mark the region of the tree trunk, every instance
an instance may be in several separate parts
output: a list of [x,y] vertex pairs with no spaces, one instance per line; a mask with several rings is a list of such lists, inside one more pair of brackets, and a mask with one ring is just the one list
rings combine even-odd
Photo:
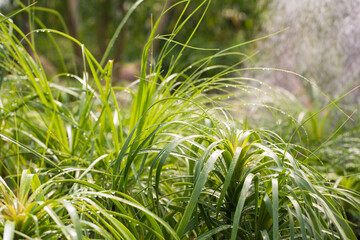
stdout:
[[[79,4],[79,0],[67,0],[66,3],[66,20],[70,35],[75,38],[77,39],[78,35],[78,31],[80,23],[80,20],[78,8]],[[82,54],[81,49],[76,43],[73,43],[73,48],[76,58],[77,62],[80,62],[82,58]]]
[[107,46],[108,39],[107,32],[109,23],[112,19],[111,14],[111,4],[110,0],[98,0],[98,9],[99,14],[97,30],[97,44],[99,48],[98,55],[99,53],[100,58],[101,58],[105,51]]

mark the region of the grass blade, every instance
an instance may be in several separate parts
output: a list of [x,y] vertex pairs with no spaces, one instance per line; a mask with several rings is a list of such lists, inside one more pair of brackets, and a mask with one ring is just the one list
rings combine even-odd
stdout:
[[102,58],[100,62],[100,65],[103,66],[116,40],[125,24],[131,15],[134,11],[143,1],[144,0],[139,0],[135,2],[128,11],[118,26],[109,43]]
[[15,226],[15,222],[8,220],[5,223],[3,237],[4,240],[13,240],[14,238]]
[[236,240],[239,223],[243,208],[245,203],[246,197],[249,191],[251,184],[252,181],[255,175],[254,175],[250,173],[245,179],[241,192],[237,205],[233,221],[233,225],[231,233],[231,240]]
[[213,153],[212,153],[208,160],[204,165],[199,177],[198,178],[191,196],[188,205],[187,205],[181,220],[178,226],[176,231],[179,236],[182,236],[185,228],[189,221],[197,204],[198,204],[198,200],[201,193],[201,190],[207,180],[208,175],[213,168],[216,161],[221,155],[224,150],[217,150]]
[[273,178],[272,181],[272,191],[273,209],[273,217],[272,215],[273,221],[273,239],[275,240],[279,239],[279,220],[278,213],[279,209],[278,188],[278,182],[277,178]]

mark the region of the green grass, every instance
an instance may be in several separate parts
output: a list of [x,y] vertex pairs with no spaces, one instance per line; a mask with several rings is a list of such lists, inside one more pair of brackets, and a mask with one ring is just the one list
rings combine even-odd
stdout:
[[[230,113],[230,106],[223,103],[222,99],[236,99],[228,87],[235,91],[254,87],[242,74],[241,64],[252,56],[239,53],[233,47],[214,53],[209,50],[209,57],[201,59],[179,72],[174,72],[184,51],[201,51],[189,45],[197,29],[181,44],[176,42],[176,36],[196,12],[205,13],[210,1],[202,1],[188,18],[180,17],[172,32],[164,36],[155,36],[157,20],[143,51],[141,73],[138,81],[126,88],[111,85],[112,61],[97,61],[86,47],[66,34],[50,29],[34,30],[33,32],[56,35],[77,43],[82,47],[84,73],[80,75],[65,72],[49,78],[43,70],[33,45],[11,21],[5,17],[1,21],[1,74],[0,144],[1,171],[0,228],[4,239],[338,239],[357,239],[343,208],[344,203],[354,211],[360,211],[359,194],[331,182],[306,163],[298,154],[302,148],[284,141],[276,132],[264,129],[252,129]],[[213,58],[232,57],[236,60],[232,66],[211,65]],[[158,56],[151,52],[153,39],[162,39],[166,43]],[[185,13],[191,1],[180,1]],[[24,49],[24,42],[32,48],[33,57]],[[174,47],[181,49],[179,55],[172,56]],[[168,68],[162,69],[165,62]]]

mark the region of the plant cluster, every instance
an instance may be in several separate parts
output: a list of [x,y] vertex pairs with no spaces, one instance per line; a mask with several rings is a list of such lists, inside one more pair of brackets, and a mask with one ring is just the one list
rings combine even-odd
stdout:
[[[116,87],[111,84],[113,61],[107,59],[110,50],[106,50],[102,60],[98,61],[82,43],[62,32],[52,29],[37,29],[27,36],[13,23],[10,16],[1,16],[0,25],[1,84],[0,99],[0,173],[0,231],[5,239],[239,239],[357,239],[345,213],[344,203],[354,211],[360,211],[359,194],[329,181],[299,157],[304,148],[283,140],[276,132],[264,129],[253,129],[229,111],[236,98],[232,91],[265,91],[253,85],[259,81],[242,76],[243,70],[239,66],[251,56],[234,51],[243,44],[222,50],[198,60],[180,71],[175,71],[185,51],[211,51],[189,45],[211,1],[205,0],[195,4],[187,0],[177,2],[183,9],[170,35],[155,35],[161,17],[155,22],[143,50],[139,80],[127,87]],[[82,50],[84,74],[78,75],[66,72],[50,77],[45,73],[34,44],[31,40],[31,34],[57,35],[76,43]],[[195,14],[200,14],[200,21],[189,34],[185,42],[176,42],[176,37]],[[226,57],[236,59],[231,66],[212,64],[214,60]],[[153,40],[163,40],[165,44],[157,56],[152,52]],[[138,0],[125,17],[125,21],[142,1]],[[230,100],[229,104],[224,105],[223,99]],[[170,9],[163,9],[163,16]]]

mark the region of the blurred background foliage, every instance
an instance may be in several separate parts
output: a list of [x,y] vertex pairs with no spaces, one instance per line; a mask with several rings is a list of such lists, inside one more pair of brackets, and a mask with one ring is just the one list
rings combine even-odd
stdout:
[[[359,82],[360,46],[358,22],[360,21],[360,0],[349,1],[323,0],[313,1],[277,0],[229,0],[217,1],[213,0],[210,5],[205,16],[190,43],[191,46],[209,49],[221,49],[273,33],[288,28],[286,31],[261,41],[237,49],[250,55],[259,51],[248,63],[260,66],[284,69],[298,73],[315,82],[323,92],[333,98],[337,98],[358,86]],[[31,11],[44,25],[39,25],[36,19],[30,19],[25,12],[14,17],[14,21],[25,32],[30,32],[30,26],[37,28],[50,28],[68,32],[87,46],[97,59],[101,58],[116,28],[136,0],[39,0]],[[140,67],[139,61],[143,46],[155,21],[159,16],[162,9],[182,2],[177,0],[144,0],[126,23],[117,40],[110,58],[115,60],[114,82],[119,83],[123,80],[131,81],[135,79]],[[294,75],[279,71],[257,71],[250,75],[272,85],[280,87],[295,95],[307,107],[315,107],[318,93],[314,86]],[[55,48],[46,34],[35,33],[31,35],[36,41],[37,50],[42,54],[41,59],[50,74],[64,71]],[[68,70],[74,72],[82,67],[81,49],[62,37],[54,35],[59,48],[67,51],[61,51]],[[169,34],[181,13],[182,3],[168,11],[160,23],[157,34],[162,35]],[[18,9],[22,5],[32,4],[35,0],[0,0],[0,11],[6,15]],[[183,53],[182,62],[178,64],[179,70],[198,59],[209,54],[209,51],[196,51],[192,49]],[[191,19],[175,40],[184,43],[197,25],[203,11],[199,11],[197,16]],[[345,108],[360,104],[360,91],[358,88],[343,100]],[[158,40],[153,45],[154,54],[159,52],[164,41]],[[183,20],[197,6],[193,3],[185,14]],[[226,62],[219,62],[225,64],[234,63],[233,58]],[[328,99],[320,99],[322,105]],[[74,65],[74,54],[77,61]],[[28,24],[31,20],[36,24]]]
[[[35,15],[46,27],[68,32],[87,46],[97,59],[101,58],[116,28],[132,5],[137,1],[133,0],[75,0],[53,1],[39,0],[32,11]],[[262,17],[267,8],[269,0],[224,0],[212,2],[194,38],[190,45],[195,47],[204,48],[221,49],[254,38],[261,29]],[[152,26],[158,17],[165,4],[169,7],[181,1],[171,0],[166,2],[162,0],[145,0],[136,10],[128,21],[118,37],[114,50],[111,54],[111,58],[115,60],[116,78],[123,80],[133,80],[139,66],[138,62],[141,56],[142,48],[151,30]],[[62,68],[57,55],[45,34],[35,34],[36,44],[39,51],[47,55],[43,58],[49,70],[54,72]],[[168,11],[160,23],[157,34],[162,35],[169,34],[176,23],[181,12],[183,3]],[[18,9],[21,4],[27,5],[33,2],[28,0],[3,0],[2,12],[7,13]],[[180,36],[175,40],[184,43],[198,23],[196,19],[200,18],[201,12],[198,17],[190,20]],[[30,32],[28,14],[21,14],[15,17],[16,24],[23,27],[23,32]],[[62,51],[68,68],[75,70],[72,59],[71,51]],[[70,49],[72,44],[58,36],[56,40],[61,49]],[[72,50],[77,59],[77,69],[81,64],[81,49],[75,45]],[[182,68],[195,60],[194,56],[185,52]],[[159,40],[152,46],[155,53],[159,51],[163,42]],[[183,20],[197,7],[193,4],[184,15]],[[47,10],[55,10],[59,15]],[[44,28],[37,23],[36,28]],[[197,60],[202,53],[198,51]]]

